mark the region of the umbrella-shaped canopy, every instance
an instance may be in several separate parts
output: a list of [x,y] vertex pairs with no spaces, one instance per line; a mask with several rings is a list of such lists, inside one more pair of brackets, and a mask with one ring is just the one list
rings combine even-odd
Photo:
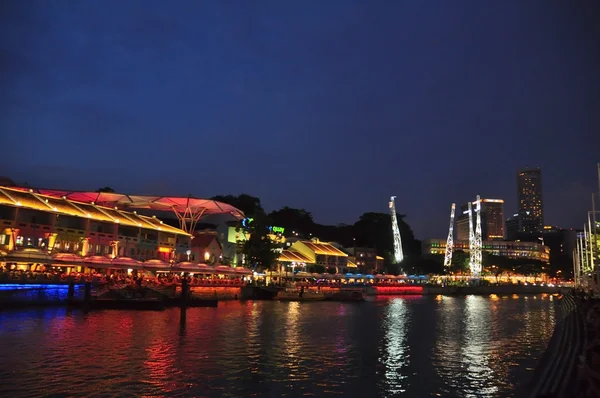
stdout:
[[8,252],[4,258],[4,262],[17,263],[35,263],[50,264],[52,261],[52,256],[45,252],[38,249],[30,248],[23,249],[15,250]]
[[56,253],[52,255],[52,259],[57,262],[74,263],[79,263],[83,262],[83,257],[77,254],[73,253]]
[[83,257],[77,254],[73,253],[56,253],[52,255],[53,263],[56,265],[68,265],[79,266],[83,264]]
[[143,263],[143,268],[156,271],[162,270],[163,271],[170,271],[172,267],[171,266],[170,264],[158,259],[151,259],[153,260],[148,260]]
[[236,274],[245,275],[251,275],[252,273],[253,272],[249,269],[241,267],[238,267],[234,269]]
[[215,272],[221,274],[228,274],[235,273],[235,269],[234,269],[231,267],[223,265],[218,265],[220,266],[215,267]]
[[190,262],[179,262],[181,263],[177,263],[173,266],[172,270],[176,272],[194,272],[196,273],[201,272],[201,268],[199,264],[197,264]]
[[105,256],[96,255],[94,256],[84,257],[83,262],[88,266],[95,268],[109,268],[112,264],[111,259]]
[[139,261],[129,257],[117,257],[112,260],[112,265],[126,268],[131,269],[142,269],[142,262]]

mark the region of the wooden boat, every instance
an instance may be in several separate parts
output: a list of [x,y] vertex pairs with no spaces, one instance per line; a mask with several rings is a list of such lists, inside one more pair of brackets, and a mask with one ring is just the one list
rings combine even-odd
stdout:
[[283,290],[280,290],[274,298],[275,300],[286,301],[318,301],[325,300],[325,295],[319,292],[308,290],[303,291],[299,289],[287,289]]

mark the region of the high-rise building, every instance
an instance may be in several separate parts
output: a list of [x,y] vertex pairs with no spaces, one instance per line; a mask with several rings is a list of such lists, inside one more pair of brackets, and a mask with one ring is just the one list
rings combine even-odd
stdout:
[[543,210],[542,183],[541,171],[540,168],[526,168],[517,173],[518,209],[518,213],[520,216],[531,220],[533,222],[522,223],[520,232],[538,232],[543,230],[544,223]]
[[[505,236],[504,225],[504,214],[503,212],[504,200],[500,199],[482,199],[481,203],[482,238],[485,240],[503,240]],[[469,228],[468,203],[461,205],[460,214],[456,218],[456,240],[469,240]],[[472,201],[473,209],[475,209],[477,202]]]
[[505,238],[504,215],[504,200],[500,199],[482,199],[481,207],[482,211],[482,227],[485,228],[484,237],[485,240],[502,240]]

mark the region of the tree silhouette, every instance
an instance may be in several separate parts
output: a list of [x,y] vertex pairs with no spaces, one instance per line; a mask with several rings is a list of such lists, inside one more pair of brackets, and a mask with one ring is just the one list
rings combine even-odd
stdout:
[[266,216],[259,214],[255,218],[251,223],[247,224],[244,228],[250,235],[248,239],[242,245],[242,251],[246,258],[246,265],[250,268],[258,268],[264,270],[273,270],[279,257],[279,253],[275,251],[276,245],[268,236],[270,223]]
[[246,194],[241,194],[239,195],[218,195],[211,198],[212,200],[228,204],[235,207],[243,212],[248,217],[255,217],[265,212],[261,205],[260,199],[256,197]]

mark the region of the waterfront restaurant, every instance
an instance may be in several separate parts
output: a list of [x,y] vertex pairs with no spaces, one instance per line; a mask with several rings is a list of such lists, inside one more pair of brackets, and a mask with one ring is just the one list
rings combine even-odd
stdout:
[[327,269],[335,269],[336,273],[345,273],[348,266],[348,255],[330,243],[321,242],[316,238],[309,240],[298,240],[292,243],[290,250],[301,253],[305,257],[309,259],[309,264],[314,264],[323,266]]
[[77,256],[71,258],[62,258],[56,262],[61,264],[78,263],[78,272],[82,272],[83,262],[77,263],[75,257],[79,256],[84,259],[97,258],[116,258],[125,257],[141,261],[155,259],[168,262],[185,260],[185,254],[190,249],[191,235],[184,231],[166,224],[154,217],[149,217],[108,207],[99,206],[94,203],[85,203],[0,186],[0,250],[4,255],[4,262],[26,271],[36,264],[47,264],[55,259],[58,253],[70,253]]
[[297,251],[291,250],[283,250],[280,254],[278,260],[281,266],[281,272],[285,273],[299,271],[307,271],[306,266],[309,265],[313,265],[310,258]]

